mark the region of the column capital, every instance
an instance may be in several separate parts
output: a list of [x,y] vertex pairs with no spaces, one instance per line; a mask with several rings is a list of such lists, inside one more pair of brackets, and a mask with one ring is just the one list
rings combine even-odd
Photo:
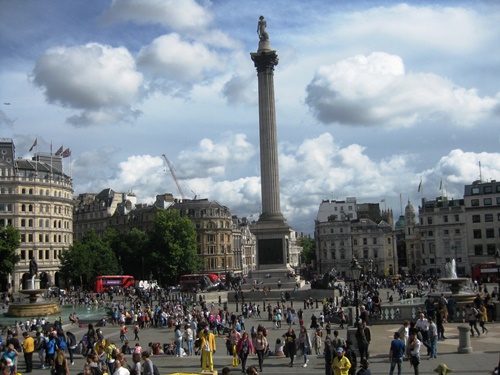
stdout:
[[271,51],[267,52],[261,51],[263,52],[252,53],[250,54],[258,73],[262,73],[262,72],[266,73],[274,71],[274,67],[278,64],[279,60],[278,56],[276,51]]

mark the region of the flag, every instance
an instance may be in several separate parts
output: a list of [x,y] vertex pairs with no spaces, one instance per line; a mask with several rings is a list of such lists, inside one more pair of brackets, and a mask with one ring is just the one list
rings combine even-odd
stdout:
[[421,179],[420,182],[418,186],[418,192],[420,192],[421,191],[422,181]]
[[441,177],[439,190],[441,191],[442,189],[442,182],[443,182]]
[[36,138],[33,144],[29,150],[30,153],[33,149],[33,148],[37,146],[37,138]]
[[55,155],[57,156],[61,155],[61,154],[63,151],[63,146],[62,146],[56,151]]
[[71,156],[71,151],[68,147],[62,154],[62,158],[65,158]]

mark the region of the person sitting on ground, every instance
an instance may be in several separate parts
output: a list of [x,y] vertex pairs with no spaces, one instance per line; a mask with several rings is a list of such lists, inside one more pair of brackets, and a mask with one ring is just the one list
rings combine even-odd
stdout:
[[284,350],[284,346],[280,338],[279,337],[276,341],[275,348],[273,355],[279,357],[285,357]]

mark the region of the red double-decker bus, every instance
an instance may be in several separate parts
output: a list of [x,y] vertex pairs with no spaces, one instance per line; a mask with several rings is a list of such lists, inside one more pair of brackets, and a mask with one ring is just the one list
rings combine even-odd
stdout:
[[485,283],[486,282],[493,283],[497,282],[498,278],[498,272],[496,262],[486,262],[482,263],[477,263],[472,266],[472,280]]
[[107,291],[111,288],[117,287],[121,289],[126,289],[135,286],[135,280],[133,276],[123,275],[108,275],[104,276],[97,276],[95,280],[95,286],[94,290],[99,293],[102,292]]

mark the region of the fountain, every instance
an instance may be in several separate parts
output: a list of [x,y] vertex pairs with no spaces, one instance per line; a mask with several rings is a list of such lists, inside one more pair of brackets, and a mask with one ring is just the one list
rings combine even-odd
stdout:
[[[435,292],[428,294],[434,298],[439,298],[443,293],[446,298],[452,297],[458,302],[470,302],[474,300],[475,295],[466,284],[471,280],[465,277],[458,277],[456,271],[456,264],[455,259],[452,259],[450,263],[446,263],[445,268],[445,277],[438,280],[441,285],[440,291]],[[446,291],[447,288],[450,291]]]
[[28,303],[18,302],[14,302],[9,304],[8,312],[4,315],[14,317],[34,317],[59,314],[60,310],[55,302],[38,301],[39,296],[43,294],[47,289],[40,289],[40,280],[37,276],[38,267],[35,259],[33,257],[30,262],[29,270],[31,278],[28,285],[23,285],[23,289],[18,292],[28,296]]

